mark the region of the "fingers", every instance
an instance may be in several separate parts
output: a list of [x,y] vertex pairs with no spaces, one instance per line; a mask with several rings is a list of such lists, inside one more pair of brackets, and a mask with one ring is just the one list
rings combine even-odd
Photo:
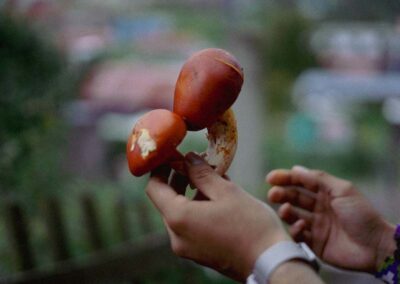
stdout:
[[321,189],[329,192],[332,197],[343,196],[349,194],[354,194],[355,190],[351,182],[334,176],[327,173],[323,171],[317,170],[310,170],[301,166],[294,166],[291,171],[293,176],[294,181],[304,185],[306,188],[316,192]]
[[288,231],[292,238],[297,242],[303,242],[307,243],[311,248],[312,244],[312,235],[311,231],[312,229],[313,217],[312,213],[302,210],[291,205],[286,203],[279,208],[278,213],[281,219],[285,221],[286,223],[290,225]]
[[275,169],[277,170],[273,170],[267,174],[266,178],[266,182],[272,185],[285,185],[292,184],[291,180],[290,171],[291,170],[283,169]]
[[205,162],[203,158],[193,153],[188,153],[185,158],[185,162],[188,174],[189,179],[192,185],[193,185],[203,194],[210,199],[215,199],[219,197],[225,190],[227,181],[220,176]]
[[208,196],[206,196],[199,190],[197,190],[197,191],[193,199],[193,200],[202,201],[208,200],[210,199],[206,197]]
[[314,192],[316,192],[322,189],[330,191],[332,194],[332,196],[340,196],[348,193],[348,192],[353,190],[353,187],[350,182],[336,177],[329,174],[325,172],[317,170],[312,170],[305,168],[301,166],[295,166],[290,170],[283,170],[281,169],[272,171],[267,175],[266,179],[270,184],[275,185],[285,186],[290,185],[298,185],[302,186],[308,190]]
[[311,247],[312,247],[312,237],[311,233],[306,227],[306,223],[304,220],[300,219],[297,221],[289,227],[289,233],[293,239],[297,242],[304,242]]
[[305,190],[306,189],[296,186],[273,186],[268,193],[268,200],[273,203],[277,203],[284,204],[278,209],[278,214],[283,221],[290,225],[288,231],[292,238],[297,242],[306,242],[311,248],[312,244],[312,236],[311,232],[313,221],[313,216],[312,212],[316,203],[316,194]]
[[306,229],[310,229],[313,221],[313,216],[311,212],[306,211],[294,206],[289,203],[285,203],[279,207],[278,213],[279,217],[287,223],[291,225],[296,223],[299,219],[304,220]]
[[189,183],[189,181],[187,177],[182,175],[177,172],[174,172],[172,175],[170,183],[170,185],[177,193],[181,195],[185,195],[186,189]]
[[162,165],[151,172],[151,178],[153,178],[159,181],[164,183],[168,183],[168,180],[171,172],[171,168],[165,165]]
[[266,176],[266,181],[272,185],[278,185],[282,186],[295,185],[303,186],[307,189],[313,192],[317,192],[319,188],[318,189],[319,184],[319,180],[309,174],[307,170],[301,170],[304,168],[299,168],[293,167],[293,170],[286,170],[280,169],[272,171]]
[[176,192],[167,184],[169,175],[170,173],[170,169],[163,166],[153,171],[146,188],[146,192],[152,202],[165,218],[172,214],[177,206],[182,206],[185,201],[188,201],[184,196],[180,195]]
[[[176,172],[175,171],[172,175],[171,182],[170,180],[170,185],[177,193],[181,195],[185,195],[187,186],[189,185],[189,181],[188,177],[182,175]],[[208,200],[210,199],[199,190],[197,190],[194,195],[193,200],[201,201]]]
[[313,193],[308,191],[303,188],[296,186],[274,186],[269,190],[268,195],[268,200],[273,203],[277,203],[282,204],[287,202],[293,205],[309,211],[313,211],[316,201],[315,197],[317,196]]
[[225,180],[230,181],[231,181],[231,178],[226,174],[225,174],[222,176]]

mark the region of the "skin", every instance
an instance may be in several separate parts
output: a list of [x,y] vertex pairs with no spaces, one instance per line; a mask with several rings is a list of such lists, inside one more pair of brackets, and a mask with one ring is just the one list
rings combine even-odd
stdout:
[[272,284],[294,284],[292,283],[301,284],[319,284],[323,282],[316,273],[313,269],[311,269],[309,265],[303,262],[294,260],[290,261],[284,263],[277,268],[271,275],[269,283]]
[[[179,193],[183,193],[187,183],[178,174],[169,179],[170,169],[165,167],[159,168],[153,172],[146,190],[149,197],[161,214],[165,223],[170,239],[172,250],[179,256],[193,260],[200,264],[210,267],[238,281],[244,282],[251,273],[255,262],[258,257],[265,249],[282,240],[290,240],[278,217],[268,205],[254,198],[234,183],[221,177],[200,157],[190,152],[185,159],[186,167],[190,184],[199,190],[195,198],[191,200]],[[278,268],[271,279],[271,283],[293,283],[295,278],[297,283],[322,283],[309,266],[301,262],[290,261]],[[299,278],[305,279],[300,282]],[[288,271],[292,272],[288,275]]]
[[349,182],[317,170],[311,170],[295,165],[291,170],[281,169],[272,171],[266,178],[267,182],[273,185],[268,194],[268,200],[273,203],[281,204],[278,210],[278,214],[282,220],[290,225],[289,232],[296,241],[305,241],[320,258],[331,265],[347,269],[374,273],[387,256],[392,255],[395,249],[395,243],[393,239],[395,227],[384,220],[367,199]]

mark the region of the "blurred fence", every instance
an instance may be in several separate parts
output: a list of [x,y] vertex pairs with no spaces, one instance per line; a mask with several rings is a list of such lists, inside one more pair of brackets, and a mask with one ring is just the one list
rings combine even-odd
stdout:
[[171,252],[166,234],[150,234],[153,225],[149,217],[148,207],[142,205],[137,207],[141,222],[141,230],[145,234],[138,240],[133,242],[129,229],[129,221],[127,211],[127,205],[123,199],[119,199],[114,208],[114,229],[119,238],[119,243],[107,249],[101,232],[103,223],[100,219],[101,214],[97,208],[93,196],[87,193],[81,195],[75,201],[79,204],[81,225],[84,229],[84,237],[90,245],[90,253],[84,256],[76,258],[71,251],[68,237],[70,235],[63,219],[62,200],[54,197],[48,197],[42,201],[41,206],[43,220],[41,220],[45,225],[47,237],[53,263],[45,267],[37,262],[38,256],[32,245],[32,232],[30,228],[30,218],[21,202],[13,200],[3,200],[4,216],[6,231],[9,235],[10,244],[19,272],[0,278],[1,283],[130,283],[142,283],[157,276],[160,271],[167,269],[177,269],[183,273],[181,279],[182,283],[192,283],[192,277],[197,274],[195,267],[190,263],[179,259]]

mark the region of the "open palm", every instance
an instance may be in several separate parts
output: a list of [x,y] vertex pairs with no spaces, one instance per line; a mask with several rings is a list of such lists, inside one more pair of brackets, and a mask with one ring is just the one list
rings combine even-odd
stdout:
[[269,192],[268,198],[270,202],[281,204],[278,214],[286,223],[290,224],[289,232],[296,241],[305,241],[321,259],[330,264],[338,267],[355,270],[371,272],[375,271],[377,264],[382,260],[380,255],[383,237],[387,235],[392,236],[389,232],[392,228],[378,213],[364,196],[354,188],[350,182],[340,179],[320,171],[309,170],[299,167],[295,167],[291,170],[278,170],[271,172],[266,179],[273,186]]

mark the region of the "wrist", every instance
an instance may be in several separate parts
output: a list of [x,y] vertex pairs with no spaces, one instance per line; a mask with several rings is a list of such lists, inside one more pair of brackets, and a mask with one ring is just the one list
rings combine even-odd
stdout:
[[[294,266],[295,270],[291,271],[289,276],[287,275],[282,278],[288,280],[288,277],[294,280],[297,278],[291,276],[299,274],[296,272],[302,272],[306,271],[306,274],[311,269],[318,270],[319,266],[315,255],[314,254],[305,243],[296,243],[292,241],[282,241],[277,243],[263,252],[256,261],[252,274],[248,278],[247,283],[255,283],[259,284],[274,283],[280,283],[273,280],[280,275],[284,275],[284,271]],[[283,283],[293,283],[292,281],[286,282]],[[304,265],[309,268],[304,269]],[[309,283],[308,281],[303,283]]]
[[[312,278],[319,279],[319,278],[315,270],[308,264],[300,260],[294,259],[281,264],[271,274],[270,279],[270,283],[282,283],[282,279],[285,279],[284,283],[310,283]],[[320,284],[320,281],[316,282]]]
[[245,275],[250,275],[252,272],[257,260],[261,255],[262,253],[274,245],[282,241],[291,241],[291,239],[284,230],[285,229],[281,228],[283,229],[278,231],[273,234],[268,234],[263,240],[258,243],[254,245],[252,250],[250,250],[249,259],[247,262]]
[[396,228],[395,226],[385,222],[384,228],[381,232],[381,236],[380,236],[378,245],[376,250],[375,265],[375,271],[379,271],[378,270],[387,257],[392,256],[393,256],[393,254],[396,249],[396,243],[394,239],[395,232]]

